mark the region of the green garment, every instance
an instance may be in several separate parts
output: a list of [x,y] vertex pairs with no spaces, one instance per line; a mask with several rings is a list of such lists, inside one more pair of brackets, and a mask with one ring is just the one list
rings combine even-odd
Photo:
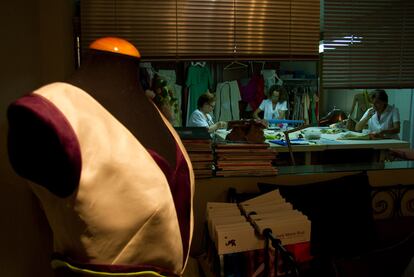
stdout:
[[212,80],[210,72],[207,66],[199,66],[197,65],[193,66],[193,65],[189,67],[187,76],[186,85],[189,89],[188,101],[187,114],[187,126],[188,124],[188,120],[193,111],[197,109],[197,102],[200,95],[207,92],[212,85]]

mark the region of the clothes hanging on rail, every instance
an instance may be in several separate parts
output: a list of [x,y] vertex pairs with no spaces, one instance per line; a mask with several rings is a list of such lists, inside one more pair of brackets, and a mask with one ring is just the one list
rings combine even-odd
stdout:
[[314,124],[318,122],[318,103],[319,99],[315,90],[315,88],[313,88],[309,85],[295,85],[291,86],[286,86],[289,98],[290,107],[289,108],[290,114],[289,118],[295,120],[304,120],[304,124]]
[[239,102],[241,99],[239,87],[237,81],[231,81],[229,82],[217,83],[216,94],[216,104],[214,112],[216,122],[217,121],[222,121],[239,120],[240,118]]
[[305,124],[309,124],[309,116],[310,100],[309,95],[307,90],[305,88],[305,92],[302,97],[302,98],[304,109],[303,118],[305,122]]
[[360,93],[356,93],[358,94],[354,95],[352,107],[349,116],[353,121],[358,122],[362,117],[366,111],[367,110],[372,107],[372,103],[371,98],[368,92],[367,91]]
[[257,109],[262,101],[265,97],[264,90],[264,81],[263,77],[258,75],[254,75],[248,82],[247,84],[243,85],[241,81],[240,80],[238,81],[239,87],[241,93],[241,97],[244,102],[249,103],[250,106],[253,111]]
[[140,75],[140,79],[141,85],[144,91],[151,88],[152,84],[152,79],[153,79],[155,74],[151,63],[149,62],[143,62],[145,63],[140,63],[139,67]]
[[271,86],[275,85],[276,84],[276,80],[275,76],[276,72],[275,70],[261,70],[261,73],[263,77],[264,81],[264,89],[265,93],[268,93]]
[[173,106],[174,120],[173,125],[174,127],[178,127],[182,126],[181,118],[182,118],[181,114],[182,96],[182,88],[181,86],[176,84],[176,74],[175,70],[166,70],[160,69],[157,73],[160,77],[167,81],[167,85],[170,90],[172,91],[173,95],[173,97],[178,100],[177,101],[176,105]]
[[189,89],[188,97],[187,114],[186,125],[188,124],[190,116],[195,109],[197,109],[197,103],[199,96],[204,93],[208,92],[212,84],[212,79],[210,71],[207,65],[203,66],[199,65],[191,65],[188,69],[187,79],[186,81],[186,85]]

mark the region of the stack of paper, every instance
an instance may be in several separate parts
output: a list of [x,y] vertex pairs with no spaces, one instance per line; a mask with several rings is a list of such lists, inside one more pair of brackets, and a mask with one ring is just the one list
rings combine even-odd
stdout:
[[[210,236],[215,245],[219,255],[260,249],[264,248],[263,230],[270,228],[274,236],[281,240],[283,246],[302,243],[310,241],[310,237],[311,223],[306,216],[299,211],[294,209],[290,203],[286,202],[284,198],[276,190],[271,192],[241,203],[238,205],[231,203],[207,203],[207,216],[208,228]],[[259,232],[255,232],[255,227]]]
[[216,175],[228,177],[233,176],[272,176],[277,175],[277,169],[272,166],[272,161],[276,158],[277,152],[273,149],[269,148],[269,145],[265,143],[261,144],[235,143],[218,143],[215,145],[216,165]]
[[183,127],[179,128],[176,128],[176,130],[180,136],[181,140],[189,155],[191,161],[194,172],[196,178],[211,177],[213,172],[213,167],[214,163],[213,159],[212,144],[211,138],[206,128],[190,127]]

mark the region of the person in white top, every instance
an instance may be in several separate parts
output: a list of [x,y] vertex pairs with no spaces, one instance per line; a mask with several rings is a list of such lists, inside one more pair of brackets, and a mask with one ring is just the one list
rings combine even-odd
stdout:
[[214,110],[215,102],[215,96],[211,93],[208,92],[203,94],[198,98],[197,107],[198,107],[191,115],[189,119],[189,123],[188,127],[204,127],[208,128],[208,132],[211,133],[215,132],[217,129],[224,128],[227,126],[226,122],[218,121],[220,122],[214,123],[211,114]]
[[372,95],[373,107],[367,110],[355,127],[355,131],[360,131],[368,125],[368,129],[370,133],[375,138],[388,138],[399,139],[400,127],[400,117],[398,109],[388,104],[388,97],[387,93],[383,90],[375,90]]
[[253,114],[253,118],[259,119],[259,113],[264,111],[263,119],[267,121],[271,119],[286,119],[286,113],[288,109],[287,104],[287,100],[286,102],[287,96],[286,91],[283,86],[277,85],[273,85],[268,92],[268,99],[263,100],[259,107]]

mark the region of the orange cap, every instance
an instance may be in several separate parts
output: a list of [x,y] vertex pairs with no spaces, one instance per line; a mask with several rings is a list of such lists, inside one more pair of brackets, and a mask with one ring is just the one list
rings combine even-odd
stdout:
[[91,43],[89,47],[91,49],[99,50],[102,51],[106,51],[132,56],[137,58],[141,58],[141,56],[137,48],[129,42],[123,39],[115,37],[105,37],[96,40]]

